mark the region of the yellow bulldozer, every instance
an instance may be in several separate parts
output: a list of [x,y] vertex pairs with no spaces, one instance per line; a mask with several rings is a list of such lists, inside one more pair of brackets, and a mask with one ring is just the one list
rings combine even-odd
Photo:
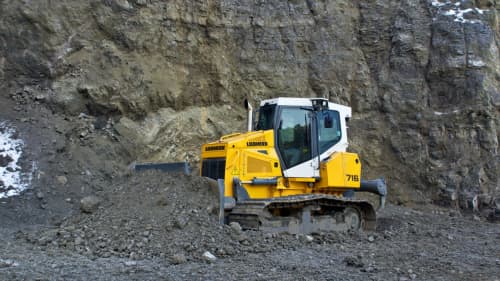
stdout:
[[360,191],[378,194],[382,208],[387,194],[386,182],[381,178],[374,180],[362,180],[361,175],[361,163],[357,154],[348,152],[347,123],[351,115],[351,107],[333,103],[321,98],[280,98],[262,100],[258,109],[254,111],[249,103],[245,102],[248,112],[248,132],[227,135],[214,142],[202,145],[200,172],[202,176],[210,178],[219,194],[219,218],[221,223],[238,222],[243,229],[255,229],[274,232],[309,233],[328,231],[365,230],[373,230],[376,225],[376,212],[374,206],[367,200],[356,199],[353,194]]

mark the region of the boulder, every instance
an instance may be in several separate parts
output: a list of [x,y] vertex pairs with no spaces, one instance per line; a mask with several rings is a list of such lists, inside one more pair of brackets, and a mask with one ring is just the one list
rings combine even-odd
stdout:
[[98,208],[102,200],[99,197],[91,195],[92,196],[87,196],[81,199],[80,204],[80,208],[82,212],[87,213],[91,213],[95,212]]

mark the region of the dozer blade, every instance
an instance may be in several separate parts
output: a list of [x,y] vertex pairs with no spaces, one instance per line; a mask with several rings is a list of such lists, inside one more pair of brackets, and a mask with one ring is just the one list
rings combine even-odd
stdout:
[[209,188],[215,196],[216,194],[217,200],[219,223],[223,225],[226,221],[226,213],[236,205],[236,200],[231,197],[224,197],[225,191],[224,179],[219,179],[215,180],[208,177],[204,177],[207,181],[209,185]]
[[215,180],[211,178],[205,177],[205,178],[209,184],[209,188],[214,195],[215,193],[217,200],[218,200],[217,205],[219,208],[218,212],[219,222],[220,224],[224,224],[224,206],[222,203],[224,199],[224,185],[223,180]]
[[134,163],[130,166],[133,170],[137,171],[152,170],[159,170],[165,172],[179,172],[188,175],[191,173],[191,170],[188,163],[186,162],[174,162],[170,163]]
[[376,216],[374,207],[367,201],[354,199],[339,198],[334,196],[333,195],[304,195],[275,198],[267,200],[249,200],[237,203],[228,215],[228,222],[237,222],[245,229],[263,230],[269,232],[287,232],[293,234],[303,234],[336,231],[363,230],[374,230],[376,225]]

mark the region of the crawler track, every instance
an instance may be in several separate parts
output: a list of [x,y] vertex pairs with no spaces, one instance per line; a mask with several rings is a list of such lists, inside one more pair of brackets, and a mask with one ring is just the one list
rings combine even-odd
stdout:
[[311,195],[304,195],[275,198],[267,200],[250,200],[242,202],[238,202],[228,215],[228,222],[237,222],[245,229],[249,229],[262,230],[272,232],[288,232],[293,234],[302,233],[310,233],[326,231],[369,230],[374,230],[376,225],[376,215],[373,206],[368,202],[363,200],[340,198],[334,196],[313,194]]

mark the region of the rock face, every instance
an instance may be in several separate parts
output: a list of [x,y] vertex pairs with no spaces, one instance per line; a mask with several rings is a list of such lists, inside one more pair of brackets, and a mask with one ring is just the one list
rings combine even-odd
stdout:
[[[308,0],[272,1],[158,1],[154,0],[42,1],[1,1],[0,9],[0,95],[8,95],[20,88],[30,87],[41,102],[58,114],[78,116],[82,113],[96,119],[94,129],[105,128],[114,133],[113,137],[125,146],[130,156],[145,161],[197,160],[200,144],[224,134],[244,129],[245,111],[239,104],[246,97],[255,102],[264,98],[283,96],[326,97],[335,102],[351,105],[354,111],[350,126],[351,150],[361,154],[365,177],[385,176],[389,184],[392,200],[403,203],[444,198],[453,193],[459,202],[478,194],[486,204],[499,194],[498,144],[500,93],[499,89],[500,71],[498,44],[498,3],[492,0],[460,1],[431,0],[321,1]],[[92,132],[87,131],[78,135],[82,139]]]

